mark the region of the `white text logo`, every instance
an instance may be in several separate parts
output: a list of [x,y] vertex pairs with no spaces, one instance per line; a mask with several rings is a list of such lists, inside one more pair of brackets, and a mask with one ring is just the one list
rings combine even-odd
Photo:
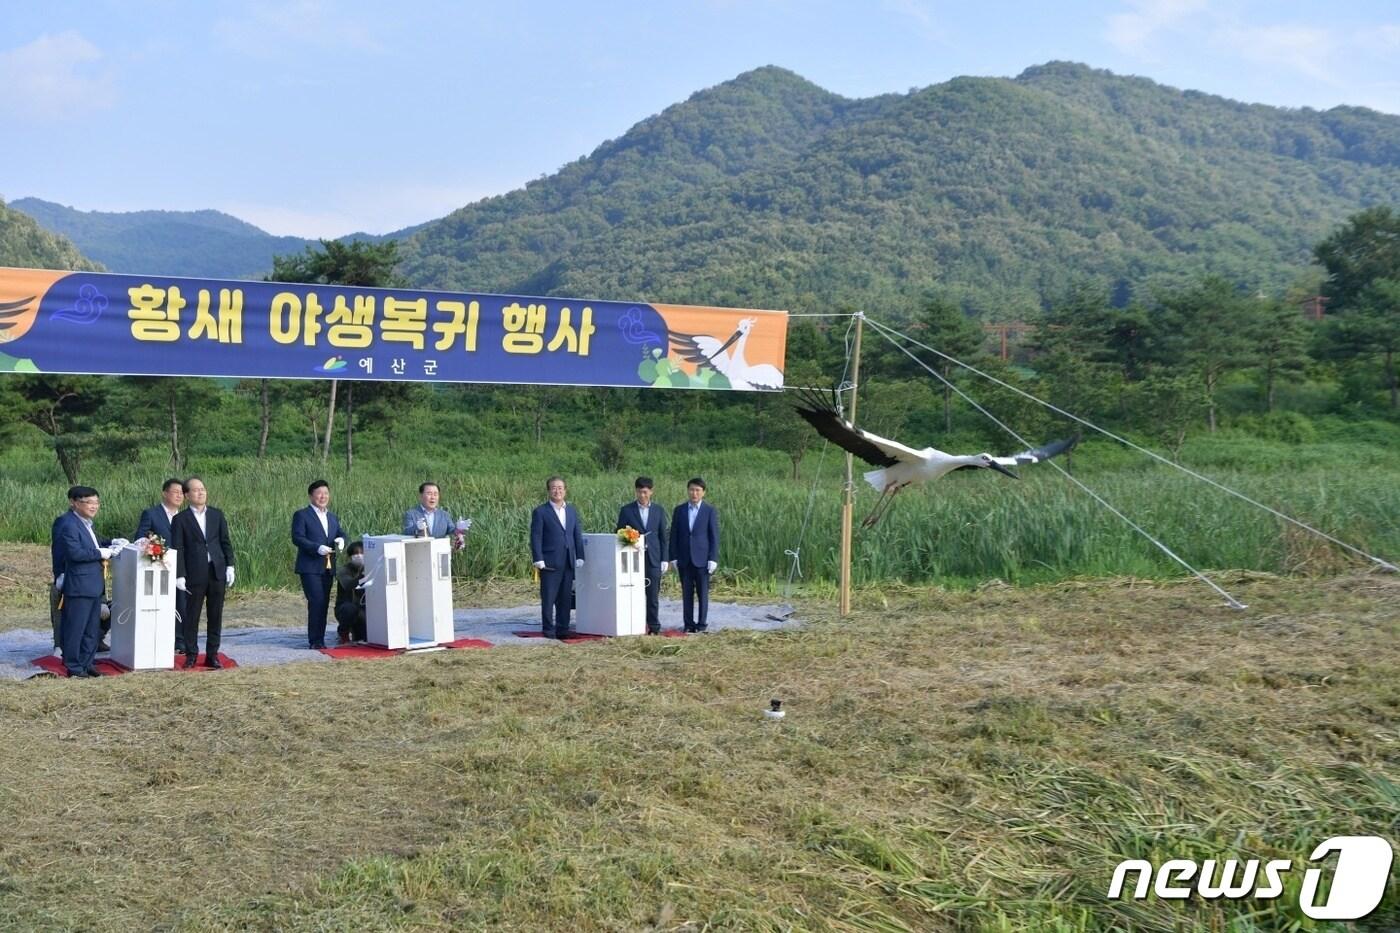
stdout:
[[[1222,864],[1214,860],[1170,859],[1155,869],[1149,861],[1131,858],[1116,866],[1107,896],[1112,900],[1122,897],[1130,873],[1137,873],[1131,897],[1142,900],[1150,892],[1163,899],[1185,899],[1195,894],[1205,899],[1275,898],[1284,892],[1283,875],[1293,869],[1293,862],[1281,858],[1267,861],[1226,859]],[[1353,920],[1363,918],[1376,909],[1385,893],[1393,855],[1389,842],[1377,836],[1337,836],[1327,839],[1313,850],[1308,862],[1318,863],[1337,853],[1330,889],[1324,903],[1316,903],[1323,868],[1305,868],[1298,905],[1305,915],[1314,919]]]

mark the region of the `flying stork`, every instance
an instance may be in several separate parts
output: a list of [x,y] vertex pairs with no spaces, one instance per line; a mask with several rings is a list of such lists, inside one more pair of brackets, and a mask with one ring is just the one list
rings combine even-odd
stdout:
[[864,473],[864,479],[883,494],[861,525],[870,528],[881,518],[899,491],[909,485],[924,484],[959,469],[992,469],[1015,480],[1020,478],[1010,467],[1039,463],[1070,450],[1079,441],[1077,436],[1048,443],[1038,448],[1007,456],[995,457],[988,453],[969,455],[954,455],[929,447],[917,450],[857,428],[842,418],[837,408],[836,391],[832,391],[830,399],[812,390],[800,391],[796,411],[824,437],[878,469]]

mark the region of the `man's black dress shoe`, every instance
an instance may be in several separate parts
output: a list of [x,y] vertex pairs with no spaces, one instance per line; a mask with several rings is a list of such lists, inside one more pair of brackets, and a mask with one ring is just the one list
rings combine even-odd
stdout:
[[216,655],[206,655],[205,666],[212,669],[222,669],[223,665]]
[[84,675],[88,677],[97,677],[101,676],[100,672],[94,667],[90,667],[85,670]]
[[193,655],[186,655],[182,668],[188,670],[196,668],[197,657]]

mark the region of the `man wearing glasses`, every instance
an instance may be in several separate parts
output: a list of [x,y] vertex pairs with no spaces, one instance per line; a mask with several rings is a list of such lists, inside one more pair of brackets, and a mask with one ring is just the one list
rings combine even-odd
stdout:
[[101,506],[97,489],[85,486],[74,486],[69,489],[70,510],[55,523],[53,550],[56,587],[63,593],[63,603],[60,613],[61,645],[64,665],[69,677],[98,677],[94,662],[100,631],[100,614],[104,589],[103,562],[111,558],[114,548],[125,545],[125,540],[99,539],[93,526],[93,520]]

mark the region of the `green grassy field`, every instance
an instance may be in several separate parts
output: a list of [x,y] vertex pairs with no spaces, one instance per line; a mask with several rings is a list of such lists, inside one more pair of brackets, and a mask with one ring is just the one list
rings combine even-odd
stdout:
[[[1400,825],[1400,581],[1378,574],[1313,581],[1233,574],[1227,581],[1252,607],[1245,615],[1221,609],[1191,584],[1103,583],[955,591],[890,587],[858,591],[854,616],[838,622],[823,603],[802,602],[805,631],[459,652],[394,661],[295,665],[193,677],[162,675],[0,684],[0,928],[124,930],[1028,930],[1342,930],[1300,914],[1296,877],[1277,901],[1107,901],[1112,867],[1122,858],[1304,858],[1322,838],[1349,833],[1395,836]],[[1400,922],[1395,881],[1380,912],[1358,928],[1387,929]],[[770,696],[783,697],[790,715],[779,725],[759,717]],[[503,599],[529,600],[525,586]]]
[[[709,500],[721,510],[723,576],[748,591],[771,591],[785,584],[792,564],[787,552],[801,546],[802,582],[810,593],[828,593],[836,577],[842,455],[836,450],[808,455],[802,481],[793,482],[785,455],[753,448],[686,455],[665,449],[628,472],[599,473],[586,451],[484,448],[382,455],[359,461],[352,474],[313,459],[210,458],[193,466],[205,476],[212,503],[224,507],[230,518],[242,587],[294,587],[289,515],[304,504],[306,483],[324,475],[333,485],[333,507],[354,534],[397,532],[423,478],[439,481],[446,506],[477,519],[458,573],[470,579],[524,579],[528,571],[528,514],[543,498],[543,480],[552,472],[564,473],[588,531],[611,531],[619,505],[629,500],[636,471],[656,476],[658,501],[670,507],[683,500],[686,479],[702,473],[710,484]],[[1177,565],[1050,468],[1025,469],[1020,483],[983,471],[957,473],[928,488],[904,491],[879,527],[856,533],[854,574],[857,582],[975,586],[991,578],[1019,584],[1124,574],[1158,579],[1183,573]],[[1169,468],[1100,442],[1075,455],[1076,475],[1195,566],[1205,569],[1246,569],[1278,573],[1333,572],[1349,565],[1343,553],[1261,511]],[[1187,461],[1224,483],[1361,548],[1395,561],[1400,552],[1400,461],[1386,448],[1353,442],[1298,446],[1235,438],[1197,444]],[[65,483],[52,463],[30,452],[0,459],[0,540],[46,543],[53,516],[66,507]],[[93,465],[84,476],[104,494],[98,525],[110,535],[132,535],[141,509],[154,501],[167,468],[156,459],[134,463]],[[876,493],[860,482],[857,517],[872,507]]]

